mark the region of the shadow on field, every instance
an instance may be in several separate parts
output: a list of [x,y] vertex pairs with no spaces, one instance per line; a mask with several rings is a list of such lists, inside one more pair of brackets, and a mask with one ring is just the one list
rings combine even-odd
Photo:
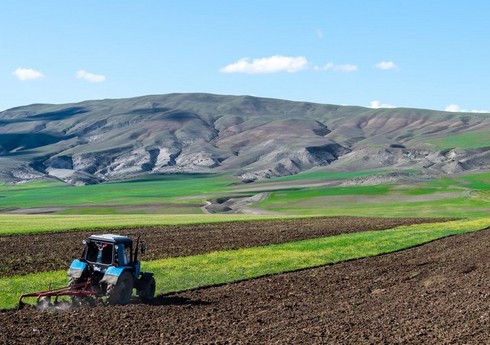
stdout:
[[149,303],[147,304],[156,306],[173,305],[207,305],[211,304],[211,302],[205,301],[199,299],[195,300],[185,297],[178,296],[158,295]]

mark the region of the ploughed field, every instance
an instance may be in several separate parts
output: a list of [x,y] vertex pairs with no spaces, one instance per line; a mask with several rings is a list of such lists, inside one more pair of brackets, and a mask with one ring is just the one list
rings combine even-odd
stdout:
[[[481,231],[448,237],[417,247],[389,254],[234,283],[158,296],[152,305],[138,304],[110,307],[105,306],[85,307],[64,311],[27,309],[21,310],[0,311],[0,344],[46,344],[85,343],[184,344],[233,343],[266,344],[327,343],[340,344],[425,343],[472,344],[489,343],[490,337],[490,230]],[[410,223],[410,220],[397,220],[342,218],[242,223],[149,229],[150,236],[158,236],[148,241],[155,257],[185,255],[225,249],[333,235],[341,232],[371,230],[375,223],[392,222],[386,228]],[[174,232],[178,234],[184,229],[188,230],[165,253],[157,233]],[[39,235],[15,236],[9,239],[25,237],[22,252],[26,254],[27,240],[40,239]],[[70,232],[62,234],[82,238],[87,234]],[[63,248],[63,236],[52,244]],[[192,242],[187,251],[178,252],[178,243],[182,248]],[[219,238],[219,245],[206,243]],[[324,230],[335,223],[338,229]],[[236,229],[231,233],[225,233],[230,227]],[[52,243],[48,238],[39,241]],[[299,230],[304,235],[294,235]]]
[[214,251],[236,249],[288,242],[355,232],[388,229],[403,225],[417,224],[431,222],[440,222],[450,219],[410,218],[381,218],[330,217],[326,218],[316,218],[285,220],[221,223],[183,226],[149,227],[135,229],[113,230],[73,231],[25,235],[0,236],[0,277],[22,274],[63,269],[67,269],[72,260],[80,256],[82,248],[82,240],[95,233],[107,233],[112,232],[129,236],[135,239],[140,232],[148,245],[148,250],[143,259],[148,260],[170,257],[185,256],[206,253]]

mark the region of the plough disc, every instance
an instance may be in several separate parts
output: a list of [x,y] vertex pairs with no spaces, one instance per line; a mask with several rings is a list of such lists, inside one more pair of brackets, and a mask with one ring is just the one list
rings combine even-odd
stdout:
[[[31,297],[33,298],[37,298],[36,305],[39,308],[44,309],[55,306],[55,308],[62,309],[66,308],[66,304],[70,304],[66,301],[58,301],[58,298],[62,296],[77,297],[89,297],[97,294],[91,286],[90,281],[66,287],[55,289],[50,289],[45,291],[23,294],[20,296],[18,306],[21,310],[25,305],[23,299]],[[54,297],[54,303],[50,302],[52,297]]]

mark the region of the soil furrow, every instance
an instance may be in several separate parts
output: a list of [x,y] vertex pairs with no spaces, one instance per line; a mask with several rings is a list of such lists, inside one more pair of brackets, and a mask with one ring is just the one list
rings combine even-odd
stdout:
[[117,233],[135,238],[139,232],[148,245],[148,251],[143,260],[150,260],[162,258],[193,255],[222,250],[227,250],[273,244],[334,235],[342,233],[389,229],[397,226],[447,220],[448,219],[400,218],[327,217],[276,221],[260,221],[221,223],[183,226],[150,227],[118,230],[71,231],[26,235],[0,236],[0,247],[2,251],[0,258],[0,277],[22,274],[63,269],[67,269],[71,261],[80,255],[82,247],[82,240],[95,233]]
[[0,344],[82,343],[187,344],[392,344],[488,344],[490,334],[490,230],[444,238],[425,245],[390,254],[214,287],[206,288],[165,296],[159,296],[154,305],[133,304],[128,306],[83,308],[67,312],[44,312],[29,310],[0,312]]

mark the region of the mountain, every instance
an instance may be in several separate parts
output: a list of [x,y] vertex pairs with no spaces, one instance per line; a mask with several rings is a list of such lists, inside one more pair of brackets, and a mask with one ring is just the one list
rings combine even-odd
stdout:
[[416,169],[426,175],[435,175],[485,169],[490,169],[490,114],[456,113],[407,108],[375,109],[352,106],[329,105],[245,96],[226,96],[207,94],[170,94],[121,99],[94,100],[62,105],[36,104],[9,109],[0,113],[0,180],[14,183],[50,176],[72,184],[90,184],[123,179],[145,174],[166,173],[229,172],[247,181],[275,176],[295,174],[319,166],[328,166],[334,170],[350,171],[385,168],[396,169]]

